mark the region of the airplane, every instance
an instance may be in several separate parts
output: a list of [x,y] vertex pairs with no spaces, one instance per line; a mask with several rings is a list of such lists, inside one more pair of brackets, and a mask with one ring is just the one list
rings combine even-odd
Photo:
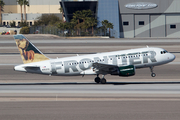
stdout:
[[[151,76],[155,78],[156,74],[153,71],[154,66],[162,65],[171,62],[175,59],[175,55],[166,51],[165,49],[153,47],[149,47],[134,49],[125,50],[109,52],[93,54],[78,56],[80,55],[70,57],[66,57],[62,58],[52,59],[46,56],[36,47],[23,35],[21,34],[17,34],[19,35],[14,35],[14,38],[16,42],[16,44],[20,52],[21,57],[24,64],[18,65],[14,67],[14,70],[23,72],[32,73],[51,75],[62,76],[91,75],[96,75],[97,77],[93,80],[97,83],[105,84],[106,82],[105,75],[108,75],[107,74],[120,76],[127,77],[135,75],[135,73],[136,69],[149,67],[151,71]],[[100,73],[102,76],[102,78],[99,77]]]

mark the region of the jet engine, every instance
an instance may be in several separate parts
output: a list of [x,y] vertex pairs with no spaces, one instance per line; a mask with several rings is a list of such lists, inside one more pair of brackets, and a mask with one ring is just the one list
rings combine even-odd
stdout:
[[124,66],[118,67],[110,74],[113,75],[126,76],[131,76],[135,75],[135,69],[134,65],[127,65],[129,66]]

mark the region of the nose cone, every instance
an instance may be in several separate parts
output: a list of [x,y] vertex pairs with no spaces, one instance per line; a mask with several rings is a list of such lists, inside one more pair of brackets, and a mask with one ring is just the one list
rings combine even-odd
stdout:
[[168,55],[169,62],[173,61],[176,57],[174,54],[170,53],[169,57]]

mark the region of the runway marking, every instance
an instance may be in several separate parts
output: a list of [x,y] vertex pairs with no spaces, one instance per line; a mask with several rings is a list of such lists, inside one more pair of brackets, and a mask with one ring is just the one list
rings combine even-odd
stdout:
[[[74,39],[76,40],[68,39],[57,40],[51,39],[53,40],[31,40],[32,43],[42,43],[42,42],[43,41],[43,43],[98,43],[102,43],[103,40],[103,43],[140,43],[138,42],[145,43],[179,43],[180,41],[179,39],[139,39],[141,40],[133,39],[129,40],[131,39],[126,40],[128,39],[124,39],[118,40],[120,39],[115,40],[100,39],[98,37],[98,41],[95,37],[95,39],[87,40],[80,40]],[[13,38],[11,41],[3,40],[0,41],[0,43],[14,43]]]
[[0,66],[14,66],[20,64],[18,63],[16,64],[0,64]]
[[4,98],[0,98],[0,102],[15,102],[30,101],[180,101],[180,98],[152,98],[154,97],[148,98],[60,98],[55,96],[54,98],[35,98],[31,97],[29,98],[25,98],[21,97],[23,98],[12,97]]
[[172,63],[167,63],[170,64],[180,64],[180,62],[170,62]]

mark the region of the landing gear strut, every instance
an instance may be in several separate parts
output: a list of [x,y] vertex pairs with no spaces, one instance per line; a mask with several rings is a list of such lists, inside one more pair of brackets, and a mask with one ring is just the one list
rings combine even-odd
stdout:
[[102,79],[100,79],[99,74],[98,74],[96,78],[93,80],[97,83],[105,84],[106,83],[106,79],[103,77],[106,75],[102,75]]
[[155,67],[151,66],[150,68],[151,72],[151,76],[154,77],[157,75],[153,72],[153,68]]

